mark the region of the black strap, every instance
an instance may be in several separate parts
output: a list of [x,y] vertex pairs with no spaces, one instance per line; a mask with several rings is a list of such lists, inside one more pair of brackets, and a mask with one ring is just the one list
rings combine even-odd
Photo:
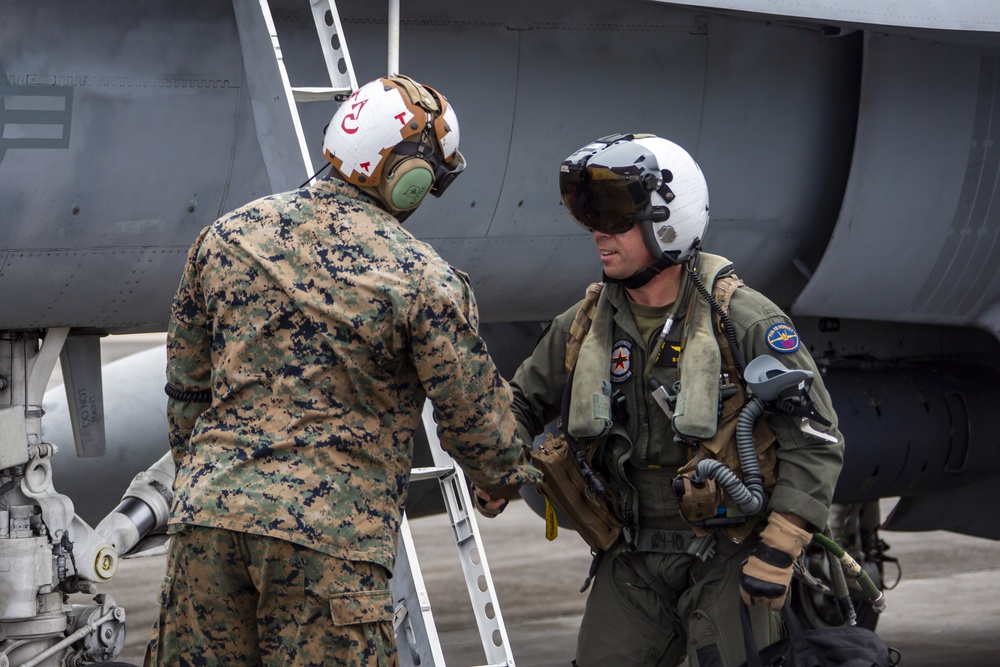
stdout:
[[575,374],[575,368],[570,372],[565,385],[560,408],[560,421],[561,430],[581,472],[590,489],[601,498],[605,498],[607,491],[602,480],[597,476],[588,462],[585,453],[579,446],[568,430],[572,384]]
[[741,598],[739,605],[740,618],[743,634],[746,656],[745,667],[762,667],[762,663],[760,657],[755,641],[747,607]]
[[587,578],[580,589],[580,593],[585,592],[590,586],[592,581],[595,576],[601,561],[606,553],[605,551],[600,550],[591,553],[593,555]]

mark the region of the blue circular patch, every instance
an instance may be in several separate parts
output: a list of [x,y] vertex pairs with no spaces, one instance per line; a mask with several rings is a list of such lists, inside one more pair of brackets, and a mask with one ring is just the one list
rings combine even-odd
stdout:
[[766,335],[767,344],[774,350],[781,353],[792,353],[799,349],[800,345],[800,341],[799,336],[794,328],[789,323],[779,323],[770,327]]
[[623,382],[629,379],[632,375],[630,355],[631,353],[632,343],[627,340],[620,340],[614,344],[612,354],[610,374],[612,382]]

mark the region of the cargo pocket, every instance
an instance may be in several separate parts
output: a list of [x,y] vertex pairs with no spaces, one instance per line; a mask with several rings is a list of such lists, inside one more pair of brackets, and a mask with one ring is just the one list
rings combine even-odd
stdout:
[[163,576],[158,598],[159,606],[157,618],[151,630],[144,657],[144,665],[170,664],[179,659],[178,648],[175,640],[177,636],[176,625],[177,606],[171,604],[174,594],[175,575]]
[[355,592],[346,592],[331,595],[330,601],[332,614],[335,625],[340,626],[387,621],[391,621],[393,614],[391,589],[384,590]]
[[369,665],[388,666],[396,664],[396,652],[392,634],[393,607],[391,589],[382,590],[338,593],[330,595],[331,613],[334,625],[349,638],[347,651],[348,655],[334,656],[337,664],[350,665]]

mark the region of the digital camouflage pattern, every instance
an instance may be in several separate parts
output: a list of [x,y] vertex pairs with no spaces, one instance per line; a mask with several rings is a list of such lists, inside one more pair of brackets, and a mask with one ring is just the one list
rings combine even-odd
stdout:
[[429,245],[416,239],[352,185],[326,179],[309,188],[263,198],[226,215],[202,233],[191,250],[174,303],[168,334],[168,383],[178,390],[210,390],[209,403],[169,400],[170,443],[177,470],[169,530],[192,524],[281,538],[343,559],[370,561],[392,570],[401,512],[406,500],[413,439],[425,398],[432,399],[442,447],[452,455],[479,489],[492,490],[504,485],[534,483],[539,473],[526,462],[511,410],[512,391],[498,373],[478,332],[478,312],[467,276],[447,265]]
[[145,665],[220,667],[260,665],[266,667],[324,667],[328,665],[376,667],[396,666],[397,656],[392,634],[393,603],[386,568],[370,563],[345,561],[283,540],[192,526],[172,536],[167,572],[161,591],[161,608],[145,658]]

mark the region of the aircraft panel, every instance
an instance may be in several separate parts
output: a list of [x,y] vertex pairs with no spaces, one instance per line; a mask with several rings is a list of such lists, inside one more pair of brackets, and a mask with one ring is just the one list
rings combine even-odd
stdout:
[[[996,220],[1000,207],[994,207],[997,164],[990,158],[994,132],[1000,131],[994,79],[983,72],[995,71],[992,60],[976,50],[870,34],[866,36],[864,80],[853,165],[841,213],[821,265],[794,305],[795,312],[814,315],[956,324],[973,324],[977,311],[954,309],[968,295],[990,302],[996,300],[996,289],[984,290],[983,271],[978,263],[965,270],[996,234]],[[893,290],[878,288],[892,283]]]
[[[122,331],[161,330],[166,326],[167,310],[188,247],[200,229],[230,208],[269,191],[259,166],[260,152],[253,132],[236,33],[228,5],[208,9],[191,2],[185,8],[145,7],[140,13],[133,2],[111,2],[92,7],[73,2],[18,5],[18,21],[3,21],[0,30],[0,199],[4,203],[0,250],[4,255],[0,308],[6,313],[5,328],[68,326],[104,328]],[[52,25],[73,25],[75,29],[59,36],[59,49],[50,48]]]
[[[438,253],[456,266],[469,271],[483,322],[524,322],[549,320],[584,297],[586,286],[601,279],[601,269],[591,235],[583,233],[574,236],[492,237],[484,239],[439,239],[431,241]],[[581,258],[578,262],[567,263],[569,257]]]
[[860,35],[830,40],[816,31],[732,17],[707,17],[708,41],[704,109],[694,154],[705,171],[710,190],[712,217],[705,242],[706,249],[733,260],[740,275],[785,307],[805,284],[804,271],[818,265],[837,215],[849,172],[857,112],[861,47]]
[[589,141],[614,133],[645,132],[660,133],[692,148],[697,140],[703,103],[707,37],[704,26],[687,12],[659,12],[655,18],[638,13],[623,15],[607,23],[543,25],[520,31],[518,90],[510,161],[503,185],[503,192],[490,229],[490,236],[538,236],[583,234],[561,208],[558,191],[558,166],[565,157]]
[[[52,326],[91,327],[127,332],[145,330],[151,322],[161,323],[164,329],[169,312],[162,312],[161,304],[167,303],[177,287],[177,280],[167,281],[163,276],[170,275],[182,265],[189,247],[160,247],[143,248],[99,247],[84,249],[58,249],[7,253],[0,269],[0,282],[6,286],[46,285],[46,299],[42,302],[25,299],[24,293],[16,288],[0,290],[0,309],[3,313],[5,326],[10,329],[39,329]],[[101,267],[102,280],[94,281],[90,275],[96,265]]]
[[711,9],[722,9],[767,14],[776,16],[855,23],[870,25],[883,25],[918,28],[975,31],[1000,31],[1000,5],[984,0],[907,0],[903,2],[876,3],[869,0],[783,0],[653,0],[670,4],[686,5]]

